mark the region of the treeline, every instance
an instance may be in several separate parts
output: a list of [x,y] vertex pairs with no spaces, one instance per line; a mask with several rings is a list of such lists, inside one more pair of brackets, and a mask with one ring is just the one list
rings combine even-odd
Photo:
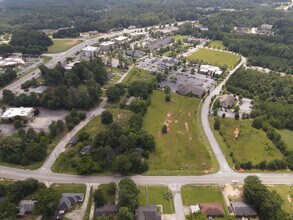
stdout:
[[6,69],[4,73],[0,74],[0,87],[4,86],[12,81],[17,77],[17,73],[12,69]]
[[66,29],[61,29],[57,31],[57,32],[53,34],[53,38],[75,38],[79,36],[79,34],[76,30],[75,28],[64,28]]
[[281,209],[284,202],[280,196],[276,191],[270,191],[265,185],[261,183],[261,180],[256,176],[247,176],[244,181],[243,194],[246,201],[254,206],[259,216],[260,220],[287,220],[291,219],[290,215]]
[[13,48],[14,52],[20,52],[24,54],[33,54],[40,55],[44,52],[48,50],[48,48],[46,47],[53,45],[53,41],[44,33],[38,31],[28,30],[18,30],[12,32],[12,37],[10,43],[10,44]]
[[21,94],[17,96],[8,90],[3,90],[3,99],[4,103],[18,107],[22,106],[35,107],[47,107],[51,109],[66,109],[70,110],[74,108],[90,109],[92,107],[96,105],[100,98],[101,92],[101,86],[108,80],[106,71],[100,58],[96,58],[89,61],[83,61],[75,65],[72,69],[67,71],[59,65],[52,69],[48,69],[47,67],[43,66],[40,67],[41,73],[45,84],[49,86],[49,87],[44,93],[39,95],[32,93],[29,95]]
[[226,84],[227,90],[235,94],[250,98],[254,100],[254,106],[250,115],[253,118],[257,117],[262,116],[274,127],[278,129],[285,128],[293,130],[293,78],[290,76],[285,76],[281,77],[279,74],[273,73],[261,73],[257,71],[251,70],[240,69],[233,74],[229,79]]
[[[187,20],[198,20],[202,14],[207,14],[216,11],[220,8],[234,8],[238,9],[255,7],[263,3],[272,3],[272,0],[225,0],[221,1],[211,0],[199,0],[195,1],[189,0],[179,1],[171,0],[167,3],[153,0],[140,0],[136,1],[120,0],[122,1],[114,0],[109,1],[103,0],[98,1],[90,0],[85,5],[83,0],[74,1],[70,0],[47,0],[43,1],[33,0],[20,1],[14,0],[6,0],[1,4],[3,5],[2,18],[0,29],[4,31],[18,27],[37,30],[42,29],[56,29],[64,27],[70,27],[74,25],[78,32],[85,31],[96,30],[103,32],[113,28],[124,27],[131,25],[142,27],[161,23],[165,23],[176,20],[180,21]],[[212,7],[208,10],[202,10],[207,7]]]
[[6,184],[0,184],[0,197],[5,199],[0,201],[0,219],[16,219],[16,216],[19,211],[18,204],[21,200],[28,196],[33,194],[39,190],[46,187],[45,186],[45,185],[40,183],[36,180],[32,179],[28,179],[24,181],[17,181],[13,183],[5,185]]
[[29,165],[36,162],[43,161],[47,154],[47,148],[53,139],[43,131],[39,133],[36,132],[31,128],[26,131],[22,129],[19,130],[15,136],[8,137],[4,138],[0,141],[0,157],[2,161],[9,163],[15,164],[19,164],[25,166]]

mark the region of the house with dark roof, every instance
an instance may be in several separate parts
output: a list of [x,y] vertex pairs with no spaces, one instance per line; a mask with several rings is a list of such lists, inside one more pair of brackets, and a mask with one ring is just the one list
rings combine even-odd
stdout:
[[234,212],[236,217],[238,218],[247,217],[257,217],[257,213],[254,207],[254,206],[251,205],[247,203],[243,202],[231,202],[231,206]]
[[78,203],[82,203],[84,199],[84,194],[80,193],[62,193],[61,197],[58,204],[57,209],[55,213],[55,219],[61,219],[65,213],[67,211],[71,209],[71,207],[77,205]]
[[224,217],[224,213],[225,215],[222,205],[219,203],[202,203],[201,205],[200,203],[200,208],[201,212],[207,216],[208,217],[216,218],[220,218]]
[[198,97],[200,98],[204,96],[206,92],[204,88],[203,87],[190,84],[185,84],[187,85],[181,85],[177,88],[176,92],[180,95],[187,96],[191,96]]
[[84,146],[80,151],[81,156],[82,155],[89,154],[91,147],[89,144],[88,146]]
[[219,96],[218,99],[220,103],[220,106],[226,108],[231,108],[236,102],[235,96],[234,98],[233,96],[226,94]]
[[95,218],[100,217],[104,217],[108,216],[115,215],[118,213],[118,206],[110,202],[106,203],[104,206],[97,208],[96,207],[95,214]]
[[161,213],[157,211],[157,207],[158,206],[149,204],[149,205],[142,206],[138,206],[138,207],[135,212],[135,219],[138,220],[161,220]]
[[68,144],[72,146],[76,144],[78,140],[78,137],[76,136],[72,137],[68,142]]
[[35,205],[36,201],[30,200],[21,200],[19,204],[19,214],[18,212],[17,217],[23,217],[27,214],[32,213],[34,210]]

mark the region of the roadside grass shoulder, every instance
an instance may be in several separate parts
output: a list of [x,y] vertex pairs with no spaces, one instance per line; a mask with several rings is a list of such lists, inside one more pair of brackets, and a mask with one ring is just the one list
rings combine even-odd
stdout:
[[93,187],[92,185],[90,189],[88,201],[85,213],[83,219],[84,220],[90,220],[90,213],[93,200]]
[[55,190],[57,194],[61,196],[62,193],[83,193],[85,196],[86,190],[86,185],[82,184],[77,184],[71,183],[73,184],[52,184],[51,187]]
[[173,198],[170,198],[169,200],[164,197],[164,194],[167,192],[171,193],[167,186],[139,186],[140,193],[139,194],[139,205],[153,204],[158,205],[162,205],[163,207],[163,214],[171,214],[175,213]]
[[204,48],[201,49],[195,52],[188,56],[188,59],[196,61],[202,61],[202,62],[207,64],[219,66],[223,67],[223,66],[227,65],[227,67],[231,69],[237,64],[240,59],[241,58],[237,55],[227,52],[220,51]]
[[49,47],[48,48],[48,53],[60,53],[65,51],[82,42],[82,40],[74,39],[53,39],[53,45]]
[[[250,161],[254,164],[256,164],[264,160],[271,161],[275,159],[279,159],[284,158],[282,154],[267,137],[264,131],[256,129],[251,126],[252,120],[238,120],[227,118],[223,119],[219,118],[221,123],[220,132],[213,130],[215,136],[230,166],[234,167],[235,165],[232,160],[232,155],[235,160],[241,163],[244,163]],[[239,137],[235,139],[234,132],[237,127],[239,130]],[[210,117],[210,123],[212,127],[214,123],[214,119]]]
[[[212,172],[216,169],[212,166],[211,158],[207,150],[206,146],[199,128],[198,119],[198,109],[200,100],[198,99],[188,97],[180,96],[176,94],[172,94],[171,102],[165,102],[165,94],[161,91],[154,91],[151,97],[151,104],[148,108],[148,111],[144,118],[143,129],[150,133],[155,137],[156,145],[155,151],[151,153],[148,160],[149,166],[149,171],[145,174],[150,175],[197,175]],[[161,131],[163,124],[166,124],[168,128],[167,134],[162,134]]]

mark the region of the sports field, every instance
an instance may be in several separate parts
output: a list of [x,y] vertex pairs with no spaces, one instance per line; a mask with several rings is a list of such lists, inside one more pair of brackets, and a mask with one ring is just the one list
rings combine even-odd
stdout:
[[53,39],[53,43],[54,43],[52,46],[48,47],[48,53],[60,53],[66,51],[72,47],[82,42],[81,40],[75,39]]
[[[192,175],[201,174],[211,172],[213,167],[210,156],[204,143],[198,124],[198,112],[197,111],[200,101],[201,100],[193,98],[180,96],[176,94],[172,94],[171,102],[166,102],[164,93],[160,91],[154,91],[151,97],[151,104],[148,109],[148,111],[144,118],[143,129],[155,136],[156,144],[155,151],[151,153],[148,160],[149,164],[149,168],[148,175],[181,175],[179,174]],[[162,134],[161,130],[164,123],[168,128],[167,134]]]
[[231,69],[237,64],[240,59],[241,58],[237,55],[227,52],[219,51],[211,49],[203,48],[199,50],[188,56],[188,59],[198,61],[200,61],[207,64],[219,66],[226,66]]

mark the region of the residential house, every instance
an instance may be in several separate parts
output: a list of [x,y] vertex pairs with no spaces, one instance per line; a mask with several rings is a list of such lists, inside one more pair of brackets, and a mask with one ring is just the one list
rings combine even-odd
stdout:
[[247,204],[249,203],[241,202],[231,202],[231,206],[234,212],[236,217],[238,218],[247,217],[257,217],[257,213],[254,207],[254,206]]
[[161,213],[157,211],[157,206],[155,205],[149,205],[151,204],[143,206],[138,206],[138,207],[135,212],[135,219],[138,220],[161,220]]
[[35,205],[36,201],[30,200],[21,200],[19,204],[19,214],[18,212],[17,217],[23,217],[27,214],[32,213],[34,210]]
[[78,203],[82,203],[84,199],[84,194],[80,193],[62,193],[60,200],[55,213],[55,219],[60,219],[64,216],[65,212],[71,209],[71,207],[77,205]]
[[103,206],[98,208],[96,208],[95,213],[95,218],[100,217],[104,217],[108,216],[115,215],[118,213],[118,206],[112,203],[109,202],[107,203]]
[[68,141],[68,145],[71,145],[72,146],[76,144],[78,140],[78,138],[79,137],[75,136],[73,137]]
[[222,205],[219,203],[203,203],[199,205],[200,207],[201,212],[207,216],[208,217],[216,218],[220,218],[224,217],[225,214]]
[[219,96],[218,99],[220,103],[220,106],[226,108],[231,108],[236,102],[235,96],[234,98],[233,96],[226,94]]

